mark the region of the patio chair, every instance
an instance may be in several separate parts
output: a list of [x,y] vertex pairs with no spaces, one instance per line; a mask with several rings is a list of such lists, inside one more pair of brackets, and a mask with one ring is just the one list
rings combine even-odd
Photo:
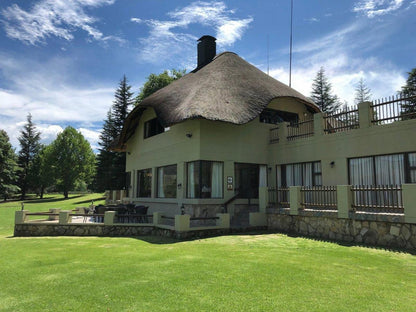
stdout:
[[148,222],[147,213],[149,207],[148,206],[140,205],[134,207],[135,214],[137,217],[137,221],[140,223],[146,223]]

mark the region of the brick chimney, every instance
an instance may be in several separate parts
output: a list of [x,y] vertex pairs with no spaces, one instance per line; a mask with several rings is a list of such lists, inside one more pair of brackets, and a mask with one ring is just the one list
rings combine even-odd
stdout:
[[198,39],[197,51],[198,53],[198,64],[197,69],[199,69],[206,65],[212,61],[216,54],[216,38],[206,35]]

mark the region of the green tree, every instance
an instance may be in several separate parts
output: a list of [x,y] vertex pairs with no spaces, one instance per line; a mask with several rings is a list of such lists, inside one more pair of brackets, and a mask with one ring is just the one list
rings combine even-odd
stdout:
[[314,80],[312,85],[312,89],[311,98],[320,109],[324,112],[328,113],[332,113],[340,107],[340,102],[337,96],[332,94],[332,87],[325,74],[325,71],[323,67],[321,67],[316,76]]
[[401,114],[406,116],[403,116],[403,119],[411,119],[416,118],[416,68],[414,68],[409,72],[408,73],[408,77],[406,81],[406,83],[402,88],[401,92],[402,92],[404,96],[410,98],[410,99],[406,101],[402,105],[402,110]]
[[77,181],[81,180],[89,184],[94,174],[95,160],[95,156],[88,141],[83,136],[80,132],[78,132],[72,127],[68,126],[63,132],[59,134],[55,140],[51,144],[51,156],[52,154],[51,164],[53,167],[54,176],[57,180],[57,186],[63,193],[65,198],[68,198],[69,191],[73,190]]
[[355,91],[355,103],[358,104],[365,102],[370,101],[372,96],[371,91],[366,85],[363,78],[361,78],[356,86]]
[[174,81],[180,78],[186,74],[186,69],[180,70],[172,69],[170,72],[166,70],[158,75],[152,73],[152,74],[147,77],[147,80],[141,88],[139,94],[136,98],[136,104],[140,103],[143,99],[147,97],[160,89],[168,85]]
[[16,160],[16,156],[14,151],[9,141],[9,138],[6,131],[0,129],[0,196],[5,200],[14,194],[20,191],[20,189],[17,185],[18,173],[18,166]]
[[46,188],[54,185],[56,181],[54,169],[54,157],[51,145],[47,146],[41,145],[38,152],[35,157],[32,164],[32,170],[30,170],[30,175],[29,179],[33,181],[33,189],[42,199],[45,192]]
[[21,190],[21,199],[24,199],[28,190],[32,187],[35,181],[30,179],[33,175],[32,171],[33,169],[33,161],[39,151],[40,145],[40,132],[37,131],[35,125],[32,121],[32,117],[30,113],[27,116],[27,122],[24,126],[20,133],[20,137],[18,138],[20,145],[20,150],[18,154],[18,166],[22,169],[19,176],[19,186]]
[[103,129],[100,135],[100,139],[98,143],[100,147],[97,157],[97,163],[96,174],[94,184],[94,189],[98,191],[121,189],[125,187],[125,154],[120,152],[113,152],[109,150],[113,142],[118,139],[122,131],[125,119],[134,103],[133,93],[130,91],[131,87],[127,81],[127,79],[124,75],[115,93],[115,99],[112,106],[107,114],[107,118],[104,122]]

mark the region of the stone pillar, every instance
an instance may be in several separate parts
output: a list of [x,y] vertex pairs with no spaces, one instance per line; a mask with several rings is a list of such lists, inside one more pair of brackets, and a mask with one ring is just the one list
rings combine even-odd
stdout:
[[113,190],[112,202],[115,203],[117,199],[117,190]]
[[259,212],[266,213],[266,209],[268,204],[269,199],[268,196],[268,187],[259,187]]
[[[59,214],[59,213],[61,209],[57,208],[52,208],[48,210],[50,211],[49,212],[53,213],[54,214]],[[54,216],[52,215],[48,217],[48,220],[59,220],[59,216]]]
[[300,210],[302,209],[301,201],[302,202],[301,186],[291,186],[290,188],[289,186],[290,204],[290,215],[298,215]]
[[314,133],[315,137],[317,135],[319,136],[324,135],[324,131],[325,127],[324,126],[324,122],[323,113],[316,113],[312,116],[314,117],[313,125],[314,129]]
[[17,210],[19,211],[15,211],[15,224],[23,224],[27,221],[27,217],[28,218],[26,214],[30,211],[27,210]]
[[66,224],[71,223],[72,219],[71,215],[70,217],[70,212],[72,211],[66,210],[59,212],[59,224]]
[[402,187],[402,197],[403,201],[404,213],[405,222],[408,223],[416,223],[416,184],[403,184]]
[[114,224],[114,220],[116,212],[114,211],[105,211],[104,218],[104,225],[112,225]]
[[222,228],[230,228],[230,214],[226,213],[220,214],[221,213],[215,215],[220,219],[218,219],[216,221],[216,226]]
[[338,185],[337,188],[337,200],[338,218],[342,218],[347,219],[349,218],[349,213],[352,209],[352,196],[351,185]]
[[190,229],[190,215],[186,215],[175,215],[175,231],[182,232],[191,230]]
[[249,225],[252,226],[267,226],[267,220],[266,213],[260,212],[250,212],[249,215]]
[[162,214],[159,212],[153,212],[153,225],[156,226],[159,224],[161,224],[161,218]]
[[372,124],[371,121],[373,117],[373,110],[371,107],[372,102],[363,102],[358,105],[359,120],[360,128],[366,128],[371,127]]

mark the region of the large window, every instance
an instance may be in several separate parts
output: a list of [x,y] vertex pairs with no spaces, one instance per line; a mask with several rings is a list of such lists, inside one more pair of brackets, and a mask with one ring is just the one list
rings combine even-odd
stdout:
[[223,198],[223,162],[203,161],[195,161],[187,163],[187,198]]
[[265,108],[261,113],[259,119],[260,117],[260,122],[264,123],[273,124],[277,124],[283,122],[297,123],[299,119],[298,114],[294,113],[271,109]]
[[402,154],[397,154],[362,157],[349,159],[349,183],[353,185],[399,185],[405,183],[416,183],[416,153],[400,153]]
[[144,123],[144,137],[145,139],[150,137],[164,132],[164,128],[160,123],[157,117]]
[[278,185],[283,187],[296,186],[318,186],[322,185],[321,161],[311,162],[299,163],[283,165],[277,168],[278,172],[278,177],[281,177],[278,181]]
[[137,193],[138,197],[151,197],[152,174],[152,169],[144,169],[142,170],[138,170],[137,173]]
[[240,163],[235,163],[234,170],[235,168],[235,183],[236,193],[239,198],[258,198],[259,186],[267,186],[267,166],[263,165],[256,164]]
[[171,165],[169,166],[159,167],[157,170],[158,179],[157,180],[158,185],[157,186],[157,196],[160,198],[176,198],[177,192],[177,165]]

